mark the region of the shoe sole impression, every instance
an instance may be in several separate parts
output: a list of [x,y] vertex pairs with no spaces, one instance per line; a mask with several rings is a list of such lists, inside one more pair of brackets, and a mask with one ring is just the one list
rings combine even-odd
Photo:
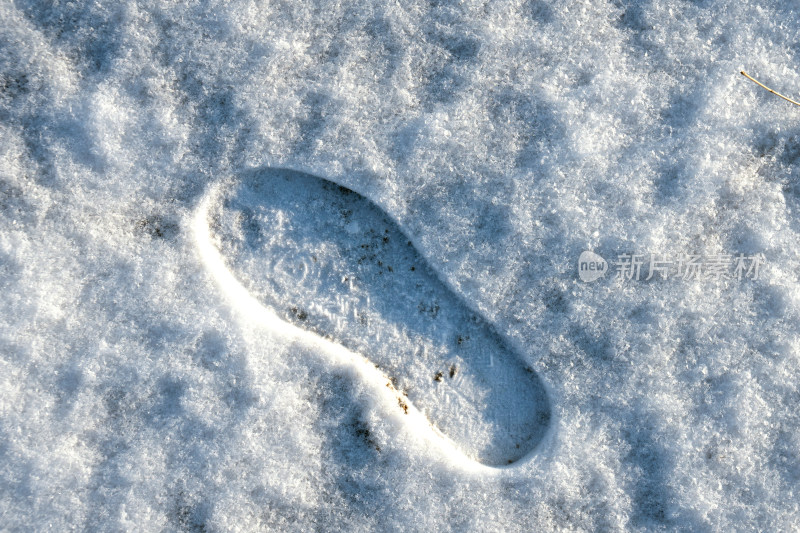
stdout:
[[254,171],[240,180],[227,182],[208,197],[199,224],[205,224],[208,241],[229,273],[258,302],[287,324],[318,335],[363,356],[385,375],[389,390],[398,391],[397,408],[408,414],[410,408],[419,410],[436,430],[466,456],[487,466],[509,465],[531,453],[548,432],[551,411],[544,384],[484,318],[475,312],[442,281],[400,228],[382,209],[356,192],[319,177],[287,169],[269,168]]

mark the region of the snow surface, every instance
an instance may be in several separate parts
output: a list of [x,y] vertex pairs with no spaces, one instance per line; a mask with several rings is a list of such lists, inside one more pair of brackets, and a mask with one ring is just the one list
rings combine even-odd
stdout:
[[[0,2],[0,482],[0,530],[294,530],[298,531],[793,530],[800,521],[800,358],[800,109],[742,78],[741,69],[788,96],[800,97],[800,7],[794,2],[644,0],[599,2],[529,0],[521,2],[318,2],[90,3]],[[279,331],[216,276],[196,237],[197,213],[215,183],[238,183],[251,173],[289,167],[360,192],[406,231],[415,248],[458,299],[484,316],[547,387],[551,428],[529,457],[502,469],[449,458],[445,439],[433,438],[420,412],[402,413],[379,372],[319,355],[332,347]],[[611,261],[622,253],[764,254],[760,279],[615,281],[610,275],[589,284],[577,278],[577,258],[588,249]]]

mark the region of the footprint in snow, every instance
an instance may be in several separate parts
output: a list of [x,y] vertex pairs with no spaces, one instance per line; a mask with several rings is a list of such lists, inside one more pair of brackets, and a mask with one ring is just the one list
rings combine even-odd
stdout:
[[406,413],[412,404],[464,454],[486,465],[508,465],[530,453],[543,438],[550,423],[550,408],[543,384],[483,318],[474,312],[443,283],[395,222],[381,209],[361,195],[325,179],[290,170],[269,168],[257,171],[216,191],[205,217],[209,237],[227,269],[252,296],[286,322],[326,338],[364,356],[387,376],[387,387],[398,395],[397,407]]

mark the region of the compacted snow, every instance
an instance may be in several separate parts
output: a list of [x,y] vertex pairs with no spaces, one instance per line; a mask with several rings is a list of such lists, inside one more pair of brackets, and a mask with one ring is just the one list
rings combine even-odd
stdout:
[[739,75],[742,70],[788,97],[800,97],[800,5],[788,2],[674,0],[527,2],[302,2],[105,3],[8,1],[0,4],[0,513],[0,530],[301,531],[793,530],[800,521],[800,109]]

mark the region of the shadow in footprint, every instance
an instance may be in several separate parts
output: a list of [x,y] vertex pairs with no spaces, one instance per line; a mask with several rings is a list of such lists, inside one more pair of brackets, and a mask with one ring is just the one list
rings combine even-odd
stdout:
[[441,281],[397,225],[381,209],[362,196],[325,179],[289,170],[268,168],[251,172],[223,192],[210,212],[210,229],[228,268],[250,293],[288,322],[332,340],[366,357],[389,377],[387,386],[401,392],[398,408],[407,410],[406,397],[466,454],[487,465],[502,465],[514,462],[532,451],[543,437],[550,423],[550,408],[543,383],[484,319],[475,313]]

